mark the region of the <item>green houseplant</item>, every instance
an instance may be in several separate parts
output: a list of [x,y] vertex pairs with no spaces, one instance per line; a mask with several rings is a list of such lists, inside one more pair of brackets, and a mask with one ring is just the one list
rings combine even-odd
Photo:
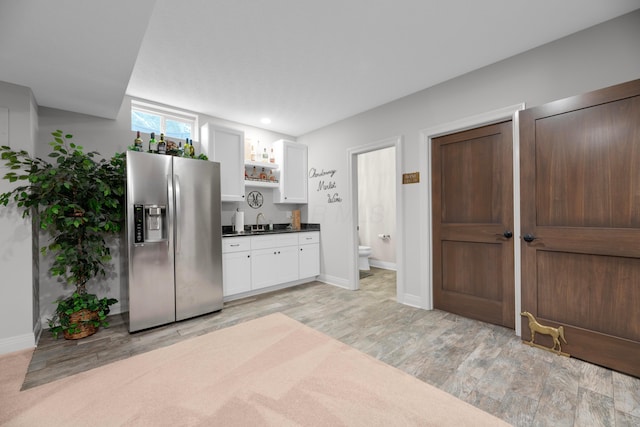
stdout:
[[1,159],[9,170],[3,177],[11,182],[25,182],[10,191],[0,195],[0,204],[6,206],[11,201],[15,202],[24,217],[31,215],[51,238],[51,243],[40,248],[43,254],[50,252],[54,257],[49,271],[52,276],[58,276],[62,282],[75,288],[70,296],[58,300],[55,314],[49,321],[50,330],[56,338],[62,332],[67,339],[76,339],[91,335],[100,326],[108,326],[106,319],[109,309],[117,300],[110,298],[99,298],[95,295],[87,292],[87,282],[98,274],[105,275],[105,265],[112,259],[105,237],[117,234],[121,228],[123,216],[124,174],[124,156],[116,153],[111,159],[97,159],[98,152],[84,152],[82,146],[71,143],[72,135],[57,131],[53,132],[52,151],[49,155],[50,162],[32,156],[24,150],[16,151],[6,146],[0,146]]

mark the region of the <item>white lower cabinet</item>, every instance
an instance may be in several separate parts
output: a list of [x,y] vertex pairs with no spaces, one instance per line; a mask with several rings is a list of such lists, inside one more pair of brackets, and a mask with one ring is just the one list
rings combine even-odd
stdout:
[[320,271],[319,246],[319,232],[303,232],[298,235],[299,240],[298,267],[300,279],[307,278],[319,275]]
[[276,247],[252,251],[252,262],[251,266],[252,284],[252,289],[259,289],[299,279],[298,278],[298,263],[297,244],[296,246]]
[[276,284],[277,282],[276,276],[277,272],[274,267],[275,257],[274,249],[261,249],[252,251],[253,257],[250,270],[254,278],[251,282],[251,289],[258,289],[268,287]]
[[298,259],[297,246],[289,246],[278,249],[278,279],[279,283],[284,283],[297,280],[299,278],[298,269]]
[[251,263],[250,240],[245,237],[232,237],[223,239],[222,261],[223,267],[223,295],[226,296],[251,291]]
[[298,238],[296,233],[289,234],[271,234],[263,236],[257,236],[251,237],[252,257],[251,274],[252,272],[252,289],[260,289],[278,284],[296,280],[298,279]]
[[313,277],[319,275],[319,232],[301,232],[293,233],[272,234],[257,236],[229,237],[223,238],[223,275],[224,297],[236,295]]
[[251,291],[251,252],[247,251],[222,254],[223,264],[223,295],[226,296]]

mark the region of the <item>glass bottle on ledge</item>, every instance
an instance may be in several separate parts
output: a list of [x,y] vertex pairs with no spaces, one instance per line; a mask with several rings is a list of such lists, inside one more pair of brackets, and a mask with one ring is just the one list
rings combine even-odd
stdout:
[[190,139],[186,138],[183,152],[183,157],[190,157],[190,149],[189,140]]
[[166,142],[164,139],[164,135],[162,132],[160,136],[160,140],[158,143],[158,154],[166,154]]
[[195,151],[192,144],[192,139],[190,142],[189,138],[186,138],[182,156],[183,157],[193,158]]
[[134,141],[134,147],[136,151],[143,151],[143,147],[142,149],[143,142],[141,138],[140,137],[140,131],[137,131],[137,135]]
[[155,132],[151,132],[150,136],[149,145],[149,152],[153,153],[157,153],[158,151],[158,146],[157,142],[155,138]]

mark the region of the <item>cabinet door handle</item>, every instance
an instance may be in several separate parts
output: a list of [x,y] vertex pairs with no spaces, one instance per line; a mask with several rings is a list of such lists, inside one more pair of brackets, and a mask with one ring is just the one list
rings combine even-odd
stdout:
[[239,244],[232,244],[229,246],[233,247],[237,247],[241,245]]

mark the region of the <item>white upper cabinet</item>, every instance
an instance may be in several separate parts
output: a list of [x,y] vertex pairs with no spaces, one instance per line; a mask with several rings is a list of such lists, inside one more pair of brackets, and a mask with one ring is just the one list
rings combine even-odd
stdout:
[[273,145],[276,163],[280,165],[281,169],[280,178],[280,184],[278,188],[274,190],[274,203],[282,203],[307,204],[307,146],[295,142],[284,140],[277,140]]
[[238,130],[214,126],[208,123],[201,126],[201,140],[203,152],[212,160],[220,163],[220,174],[221,196],[221,201],[243,201],[245,197],[244,168],[244,132]]

